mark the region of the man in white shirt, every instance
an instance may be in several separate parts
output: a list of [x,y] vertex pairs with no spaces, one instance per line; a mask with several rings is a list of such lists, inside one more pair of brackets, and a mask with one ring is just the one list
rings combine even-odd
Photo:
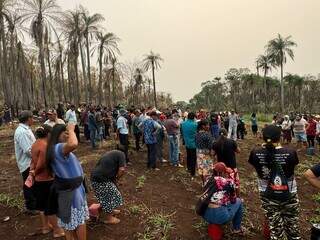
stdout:
[[52,109],[47,112],[48,120],[43,124],[53,127],[57,124],[65,124],[65,122],[61,119],[57,117],[57,113],[56,110]]
[[127,164],[129,163],[128,154],[128,149],[129,145],[128,138],[129,131],[128,127],[127,120],[125,117],[127,113],[128,112],[124,109],[121,109],[119,112],[120,116],[118,118],[116,123],[117,127],[117,136],[121,145],[123,146],[125,155],[126,155],[126,160]]
[[[36,140],[32,131],[30,127],[33,123],[33,116],[32,112],[28,111],[22,111],[19,117],[20,124],[16,130],[14,136],[15,154],[18,167],[23,179],[23,183],[25,182],[29,175],[30,166],[31,162],[31,148],[33,144]],[[33,213],[36,207],[35,197],[33,193],[32,187],[30,188],[24,185],[23,186],[23,192],[25,201],[25,205],[28,212]]]
[[66,123],[70,124],[74,124],[75,126],[75,130],[74,130],[78,140],[79,143],[80,141],[80,131],[79,127],[77,123],[77,118],[75,110],[75,105],[71,105],[69,110],[66,113],[65,119]]
[[237,124],[238,119],[238,115],[234,112],[236,111],[231,111],[231,114],[229,114],[229,121],[228,138],[234,139],[232,140],[236,141],[237,139],[237,128],[238,122]]
[[301,151],[302,147],[302,143],[305,146],[307,146],[307,140],[306,129],[308,125],[308,123],[300,114],[298,115],[297,115],[295,120],[293,123],[293,127],[294,135],[296,139],[297,143],[297,151]]

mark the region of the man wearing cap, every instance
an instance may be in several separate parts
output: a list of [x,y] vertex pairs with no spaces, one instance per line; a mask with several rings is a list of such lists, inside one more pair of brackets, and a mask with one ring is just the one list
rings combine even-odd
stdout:
[[57,124],[65,124],[65,122],[61,119],[57,117],[57,111],[52,109],[47,112],[48,120],[43,124],[53,127]]
[[[32,112],[28,111],[22,111],[19,117],[20,124],[16,130],[14,136],[15,154],[18,167],[23,179],[23,183],[25,182],[29,175],[30,166],[31,162],[31,148],[33,144],[36,140],[32,131],[30,127],[33,123],[33,116]],[[35,199],[32,188],[28,188],[27,186],[23,185],[23,191],[25,202],[26,209],[31,213],[35,210]]]
[[129,132],[128,127],[127,120],[125,117],[127,113],[128,112],[124,109],[120,109],[119,113],[120,115],[118,118],[116,123],[117,127],[117,136],[121,145],[123,145],[124,149],[124,152],[126,156],[126,160],[127,164],[129,162],[128,155],[128,144],[129,146],[128,137]]

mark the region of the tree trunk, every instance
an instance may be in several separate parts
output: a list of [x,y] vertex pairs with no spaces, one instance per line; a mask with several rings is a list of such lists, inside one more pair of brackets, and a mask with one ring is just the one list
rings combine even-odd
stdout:
[[281,112],[284,113],[284,88],[283,73],[283,60],[281,60],[280,69],[281,67]]
[[265,84],[264,88],[264,92],[265,90],[264,95],[265,95],[264,97],[265,99],[264,98],[265,105],[264,103],[265,107],[265,110],[264,108],[265,114],[266,117],[267,113],[267,69],[265,69],[264,74],[264,86]]
[[113,66],[112,73],[112,89],[113,103],[113,107],[115,107],[117,103],[116,102],[115,84],[115,66]]
[[[100,48],[99,57],[99,73],[98,90],[98,104],[101,105],[102,103],[102,69],[103,65],[102,67],[103,50],[101,49]],[[90,93],[89,94],[90,96]]]
[[89,37],[87,32],[86,36],[86,40],[87,56],[87,64],[88,70],[87,70],[89,86],[88,88],[89,92],[89,100],[91,103],[92,99],[92,89],[91,74],[90,67],[91,69],[90,62],[90,54]]
[[156,110],[157,108],[157,98],[156,89],[155,74],[155,69],[154,62],[152,62],[152,67],[153,83],[153,87],[154,99],[154,103]]
[[85,62],[85,58],[82,45],[82,43],[80,40],[80,49],[81,59],[83,75],[84,86],[85,98],[86,103],[88,103],[88,90],[86,70]]
[[11,96],[9,89],[9,84],[7,79],[8,75],[7,58],[7,46],[5,33],[5,29],[4,20],[2,15],[0,15],[0,34],[2,45],[2,82],[4,91],[4,95],[5,101],[8,106],[12,107],[12,103]]
[[49,46],[47,43],[47,60],[49,73],[49,77],[50,91],[49,89],[50,103],[53,107],[54,105],[55,99],[54,95],[53,78],[51,65],[50,52]]
[[80,102],[81,98],[80,97],[80,84],[79,80],[78,65],[78,55],[79,57],[78,51],[75,55],[73,61],[74,59],[74,65],[75,81],[76,86],[75,89],[75,105],[77,105],[78,106]]

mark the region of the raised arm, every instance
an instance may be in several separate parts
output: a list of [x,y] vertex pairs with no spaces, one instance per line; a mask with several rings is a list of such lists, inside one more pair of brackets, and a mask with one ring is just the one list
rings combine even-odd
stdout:
[[68,124],[67,129],[67,133],[66,131],[67,136],[67,140],[65,144],[63,146],[63,153],[64,155],[68,155],[68,154],[76,149],[78,145],[78,141],[75,132],[74,133],[75,125],[73,124]]

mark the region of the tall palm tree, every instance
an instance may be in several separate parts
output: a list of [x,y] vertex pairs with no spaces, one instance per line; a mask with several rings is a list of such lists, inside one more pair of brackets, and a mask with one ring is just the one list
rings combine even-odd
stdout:
[[143,77],[143,71],[140,67],[136,68],[134,75],[134,92],[135,98],[134,96],[133,103],[134,105],[138,105],[140,101],[142,95]]
[[268,99],[267,94],[268,96],[267,89],[267,75],[269,71],[271,71],[273,65],[274,67],[273,59],[268,54],[264,54],[259,56],[256,61],[258,67],[263,69],[264,73],[264,94],[265,100],[264,98],[265,104],[265,113],[267,113],[267,103]]
[[[69,11],[65,14],[62,22],[61,23],[62,29],[67,39],[69,47],[68,59],[69,63],[69,69],[72,65],[73,70],[69,72],[75,80],[75,85],[76,85],[74,93],[75,97],[76,104],[79,104],[81,100],[80,87],[78,71],[78,63],[79,53],[82,49],[81,45],[83,26],[81,17],[81,13],[79,9],[72,10],[74,11]],[[68,77],[70,81],[70,76],[68,76]],[[85,69],[82,70],[85,71]]]
[[156,91],[155,74],[155,70],[157,70],[161,68],[160,62],[164,61],[163,60],[159,54],[155,54],[152,50],[147,56],[146,54],[143,60],[144,64],[144,69],[147,71],[151,69],[152,70],[153,82],[153,90],[154,104],[157,109],[157,100]]
[[90,43],[89,39],[93,37],[92,36],[98,32],[100,27],[99,24],[100,23],[105,20],[103,16],[101,14],[97,14],[89,15],[89,13],[84,7],[80,7],[83,23],[84,25],[83,34],[85,41],[87,56],[87,75],[89,86],[88,85],[89,93],[89,100],[91,103],[92,99],[92,87],[91,74],[90,67],[91,69],[90,58]]
[[[93,51],[97,51],[98,53],[99,71],[98,92],[98,103],[101,104],[102,102],[102,83],[103,67],[103,63],[108,64],[106,63],[112,62],[112,59],[116,59],[116,55],[121,53],[118,47],[118,42],[121,40],[113,33],[108,33],[104,34],[100,32],[96,32],[96,38],[98,42],[97,44],[93,49]],[[110,83],[108,86],[109,90],[109,94],[111,92]]]
[[54,24],[59,21],[60,9],[55,0],[23,0],[23,18],[26,23],[31,21],[30,32],[31,36],[35,42],[38,48],[39,52],[39,60],[41,69],[42,91],[45,106],[47,109],[48,103],[47,105],[46,86],[46,70],[45,65],[44,42],[44,32],[46,28],[50,33],[50,29],[54,28]]
[[280,67],[281,75],[281,109],[282,113],[284,110],[284,88],[283,73],[283,69],[284,65],[287,61],[287,54],[293,61],[294,59],[294,53],[292,48],[298,46],[295,42],[291,40],[291,36],[286,37],[284,38],[279,34],[278,33],[278,37],[269,41],[266,47],[267,48],[267,52],[273,60],[273,61],[277,67]]

